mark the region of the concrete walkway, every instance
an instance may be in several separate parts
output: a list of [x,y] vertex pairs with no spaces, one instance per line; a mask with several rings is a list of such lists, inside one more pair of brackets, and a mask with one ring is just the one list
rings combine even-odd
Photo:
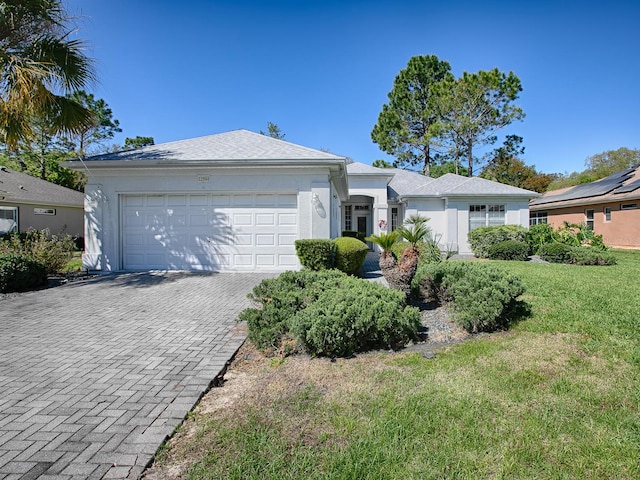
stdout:
[[276,275],[236,274],[189,274],[175,273],[129,274],[99,278],[91,281],[3,298],[0,303],[0,479],[33,479],[138,478],[161,444],[175,429],[210,385],[245,338],[245,333],[234,324],[236,316],[248,303],[245,296],[261,279]]

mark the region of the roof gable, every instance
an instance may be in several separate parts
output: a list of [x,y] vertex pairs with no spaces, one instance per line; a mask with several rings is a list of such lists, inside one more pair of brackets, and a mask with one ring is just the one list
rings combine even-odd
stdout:
[[14,171],[5,167],[0,167],[0,201],[8,202],[44,205],[70,206],[82,208],[84,203],[84,194],[80,192],[64,187],[49,182],[24,173]]
[[330,161],[343,160],[345,158],[333,154],[306,147],[245,130],[235,130],[233,131],[189,139],[148,146],[137,149],[117,152],[94,156],[84,160],[88,162],[107,161],[129,161],[133,160],[144,161],[206,161],[214,163],[218,161],[277,160],[326,160]]

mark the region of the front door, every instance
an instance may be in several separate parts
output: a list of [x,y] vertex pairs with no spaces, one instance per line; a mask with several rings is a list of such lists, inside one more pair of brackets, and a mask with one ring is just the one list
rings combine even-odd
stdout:
[[357,231],[359,235],[359,236],[364,237],[368,236],[367,227],[367,216],[360,216],[358,217],[357,218]]

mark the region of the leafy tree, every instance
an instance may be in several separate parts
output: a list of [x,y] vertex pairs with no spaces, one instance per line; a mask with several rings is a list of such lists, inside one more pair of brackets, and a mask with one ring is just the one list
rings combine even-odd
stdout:
[[147,146],[154,145],[154,138],[147,136],[136,136],[135,138],[125,137],[124,148],[128,150],[140,148]]
[[596,179],[604,178],[618,171],[624,170],[635,166],[640,165],[640,149],[631,149],[623,147],[616,150],[611,150],[596,154],[591,156],[586,159],[585,163],[587,170],[591,171]]
[[396,157],[395,166],[421,166],[423,172],[426,176],[430,176],[430,168],[435,158],[432,148],[439,133],[438,127],[441,117],[434,96],[434,86],[443,81],[453,81],[450,64],[445,61],[440,61],[436,55],[429,56],[415,56],[410,59],[406,68],[400,71],[388,96],[389,102],[383,106],[377,122],[371,133],[372,140],[379,145],[380,149]]
[[267,125],[268,132],[266,134],[262,129],[259,133],[263,135],[266,135],[270,137],[282,140],[284,140],[285,136],[286,136],[280,129],[277,124],[276,124],[269,121],[268,120]]
[[432,166],[431,171],[431,177],[436,178],[440,177],[448,173],[453,173],[458,175],[467,176],[467,168],[463,166],[456,163],[455,161],[451,160],[452,161],[447,161],[437,165]]
[[475,159],[473,153],[474,147],[494,143],[496,131],[508,125],[514,121],[523,119],[525,115],[522,109],[513,103],[522,89],[520,79],[512,72],[506,74],[496,69],[474,73],[464,72],[462,76],[456,80],[449,78],[434,87],[434,97],[439,104],[439,110],[444,118],[438,126],[438,134],[447,141],[454,162],[459,162],[460,157],[466,157],[467,175],[472,176]]
[[66,96],[91,112],[91,122],[79,127],[75,133],[71,133],[67,137],[80,157],[85,157],[88,153],[92,153],[92,147],[98,147],[106,141],[113,138],[116,133],[122,132],[117,119],[113,119],[113,114],[107,103],[102,99],[96,99],[93,94],[88,93],[83,90],[78,90]]
[[82,41],[70,39],[72,30],[69,26],[69,18],[60,0],[3,0],[0,5],[0,140],[12,149],[16,148],[19,141],[31,138],[34,134],[30,120],[37,117],[50,125],[52,133],[67,131],[74,132],[91,123],[91,112],[65,95],[84,88],[94,77],[91,60],[82,53]]
[[380,168],[393,168],[393,165],[390,163],[382,159],[376,159],[372,164],[373,167]]
[[545,191],[550,183],[554,180],[556,176],[552,174],[537,173],[535,166],[526,165],[524,161],[518,157],[524,154],[525,149],[522,145],[522,137],[515,135],[508,135],[502,146],[494,150],[491,157],[481,172],[480,177],[521,188],[523,188],[541,193]]

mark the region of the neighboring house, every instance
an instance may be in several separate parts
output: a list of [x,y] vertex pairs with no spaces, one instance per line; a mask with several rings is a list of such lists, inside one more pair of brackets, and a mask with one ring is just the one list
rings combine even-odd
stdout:
[[12,231],[26,231],[30,229],[35,229],[39,230],[48,228],[52,234],[65,233],[82,237],[84,229],[84,197],[82,193],[45,181],[27,174],[14,171],[0,165],[0,234]]
[[542,196],[530,202],[531,224],[548,223],[556,228],[562,226],[565,221],[572,224],[586,223],[597,234],[602,234],[605,245],[627,248],[640,248],[640,165],[632,168],[617,172],[603,179],[589,183],[547,192]]
[[[392,169],[380,169],[357,163],[347,164],[346,158],[243,130],[230,132],[91,157],[84,162],[89,170],[85,204],[85,268],[104,271],[161,269],[225,271],[279,271],[299,268],[294,245],[296,239],[338,237],[343,230],[359,230],[369,235],[397,227],[407,215],[419,213],[431,218],[429,225],[438,235],[442,246],[469,252],[466,236],[470,227],[509,223],[528,224],[528,200],[538,194],[485,180],[449,175],[434,180],[415,173]],[[65,164],[74,169],[85,169],[78,160]]]

